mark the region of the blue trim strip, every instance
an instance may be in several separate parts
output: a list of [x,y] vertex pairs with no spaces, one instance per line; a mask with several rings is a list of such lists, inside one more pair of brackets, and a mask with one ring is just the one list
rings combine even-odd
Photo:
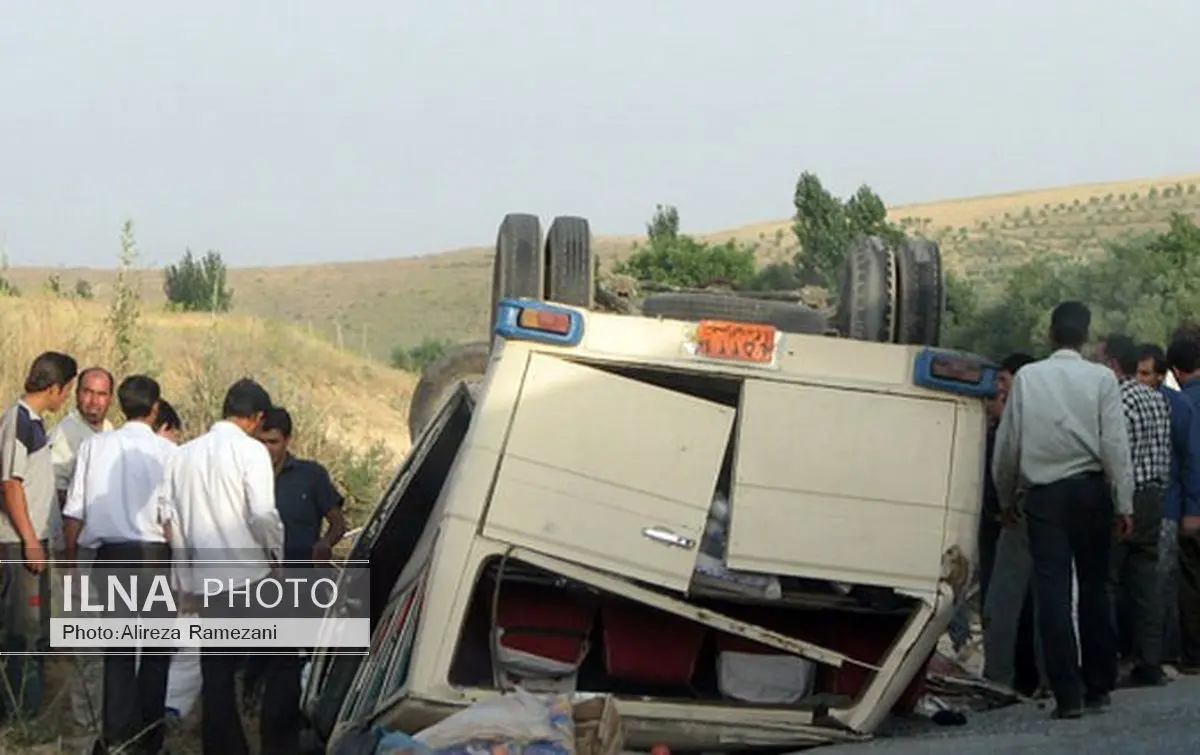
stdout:
[[[582,314],[575,310],[532,299],[520,299],[504,298],[497,303],[497,319],[493,334],[507,340],[516,340],[531,341],[569,347],[577,346],[582,340],[584,328],[584,320]],[[570,320],[570,327],[566,335],[520,327],[519,322],[521,311],[525,309],[567,315]]]
[[[974,354],[941,349],[929,348],[920,352],[915,359],[913,373],[913,381],[916,385],[930,389],[943,391],[956,394],[984,398],[993,397],[997,391],[1000,367],[990,360]],[[976,384],[965,383],[936,376],[932,372],[933,361],[940,357],[947,357],[969,361],[982,368],[983,374],[980,383]]]

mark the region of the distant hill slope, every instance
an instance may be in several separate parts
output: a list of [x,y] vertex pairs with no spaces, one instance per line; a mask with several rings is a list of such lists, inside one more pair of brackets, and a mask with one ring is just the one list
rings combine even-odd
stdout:
[[[225,392],[234,380],[248,375],[265,384],[275,401],[292,411],[300,453],[335,452],[323,439],[360,452],[379,442],[388,448],[396,463],[408,451],[407,409],[416,377],[342,351],[287,324],[239,315],[221,317],[145,312],[135,336],[137,351],[129,370],[151,372],[162,382],[165,397],[178,409],[190,433],[202,432],[219,413]],[[62,350],[76,357],[82,368],[97,364],[113,368],[115,362],[113,340],[102,305],[58,300],[31,294],[17,299],[0,298],[0,340],[5,358],[0,365],[0,392],[5,403],[18,396],[27,368],[35,356],[45,350]],[[116,421],[120,413],[115,399],[109,416]]]
[[[337,343],[339,330],[343,347],[385,360],[396,344],[414,345],[427,335],[463,340],[481,337],[487,330],[491,248],[483,245],[417,257],[377,261],[230,270],[236,313],[288,321]],[[1184,175],[1053,188],[891,207],[891,219],[942,242],[949,268],[987,285],[995,282],[1004,269],[1051,250],[1088,254],[1098,249],[1100,241],[1131,232],[1161,228],[1172,211],[1194,214],[1200,210],[1200,174]],[[788,219],[699,234],[710,240],[736,239],[759,244],[761,261],[788,258],[795,247]],[[106,270],[30,268],[12,268],[7,274],[20,288],[39,288],[50,273],[58,273],[69,288],[79,276],[91,281],[100,300],[108,294],[113,274]],[[641,236],[595,236],[594,245],[606,267],[626,255]],[[147,301],[162,302],[161,274],[147,271],[142,280]],[[479,228],[480,238],[492,237],[495,228]]]

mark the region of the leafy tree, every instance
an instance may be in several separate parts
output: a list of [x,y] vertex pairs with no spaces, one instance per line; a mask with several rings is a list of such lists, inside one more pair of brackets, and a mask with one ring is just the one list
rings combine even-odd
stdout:
[[813,173],[807,171],[802,173],[797,182],[793,199],[795,211],[793,231],[801,248],[794,260],[798,275],[803,282],[822,285],[832,291],[837,289],[837,280],[846,250],[855,238],[864,235],[875,235],[896,243],[904,237],[904,232],[888,220],[886,206],[880,197],[866,184],[859,187],[855,194],[843,202],[826,190],[818,177]]
[[179,311],[194,311],[227,312],[231,306],[233,293],[227,286],[227,268],[218,252],[208,251],[203,258],[197,260],[189,249],[180,262],[164,269],[164,290],[170,308]]
[[614,265],[614,272],[640,280],[688,288],[700,288],[719,282],[726,282],[738,288],[748,285],[755,277],[755,247],[740,244],[732,240],[719,244],[703,242],[680,232],[679,215],[676,207],[658,205],[655,214],[647,226],[648,243],[636,245],[633,254],[627,259]]
[[[945,343],[998,358],[1017,349],[1044,355],[1049,316],[1055,305],[1069,298],[1085,302],[1093,312],[1093,331],[1096,336],[1119,331],[1140,340],[1165,343],[1178,325],[1195,319],[1200,310],[1200,228],[1186,215],[1173,214],[1166,231],[1105,243],[1103,255],[1095,259],[1073,260],[1061,255],[1040,257],[1009,272],[999,296],[960,321],[956,313]],[[951,286],[949,297],[955,299],[955,289]]]
[[76,298],[83,300],[94,300],[94,293],[91,283],[85,279],[81,278],[76,281],[74,289],[74,294]]

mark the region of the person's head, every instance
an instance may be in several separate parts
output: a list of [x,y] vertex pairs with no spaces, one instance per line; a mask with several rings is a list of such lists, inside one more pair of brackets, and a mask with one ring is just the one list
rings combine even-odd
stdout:
[[235,424],[249,434],[255,434],[263,418],[272,405],[270,395],[261,385],[249,378],[242,378],[233,384],[227,392],[222,409],[222,418]]
[[25,401],[38,411],[57,412],[69,398],[78,371],[76,359],[64,353],[49,351],[38,356],[31,365],[24,384]]
[[997,391],[989,406],[990,412],[994,418],[998,418],[1002,413],[1009,394],[1011,390],[1012,382],[1018,371],[1025,365],[1037,361],[1034,356],[1022,352],[1014,352],[1003,359],[1000,364],[1000,371],[997,378]]
[[1077,301],[1067,301],[1059,304],[1052,312],[1049,334],[1051,344],[1057,349],[1066,349],[1079,350],[1087,343],[1091,321],[1091,313],[1087,306]]
[[278,468],[287,457],[292,433],[292,419],[286,409],[273,405],[266,414],[257,434],[258,439],[263,442],[269,452],[273,463]]
[[1173,373],[1181,388],[1185,382],[1200,373],[1200,342],[1190,336],[1185,336],[1174,339],[1169,346],[1166,354],[1168,367]]
[[145,423],[153,427],[156,421],[161,395],[161,389],[157,381],[147,375],[139,375],[127,376],[118,387],[117,396],[120,408],[127,421],[136,421]]
[[80,416],[89,424],[95,428],[101,428],[108,413],[113,398],[114,382],[113,375],[105,368],[98,366],[92,366],[81,371],[78,377],[76,395],[76,408]]
[[1121,334],[1110,334],[1097,347],[1096,360],[1111,369],[1119,379],[1134,378],[1137,372],[1139,352],[1136,343],[1131,337]]
[[1168,369],[1166,355],[1162,348],[1156,344],[1146,343],[1139,346],[1138,361],[1136,379],[1140,382],[1154,388],[1158,388],[1165,378]]
[[153,428],[157,434],[177,444],[181,441],[183,429],[181,420],[176,410],[167,400],[160,398],[158,411]]

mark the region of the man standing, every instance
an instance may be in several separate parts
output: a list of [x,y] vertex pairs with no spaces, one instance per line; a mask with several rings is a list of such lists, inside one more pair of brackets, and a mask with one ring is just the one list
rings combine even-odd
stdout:
[[[290,451],[293,428],[290,415],[283,407],[273,407],[267,414],[258,432],[258,437],[268,450],[275,473],[275,501],[284,529],[284,559],[297,566],[326,564],[331,560],[333,547],[340,541],[346,530],[342,506],[345,500],[334,486],[327,470],[316,461],[297,458]],[[304,660],[297,651],[297,656],[275,655],[264,656],[247,666],[247,686],[254,688],[257,675],[262,677],[262,714],[261,719],[264,753],[293,753],[299,750],[301,675]],[[324,536],[320,533],[324,521],[328,524]]]
[[1178,516],[1178,582],[1177,607],[1180,636],[1180,656],[1179,671],[1188,674],[1200,674],[1200,496],[1194,495],[1191,489],[1196,486],[1199,466],[1192,465],[1200,461],[1200,401],[1200,343],[1189,334],[1179,334],[1171,343],[1167,352],[1168,364],[1179,385],[1187,416],[1186,438],[1187,448],[1180,458],[1183,468],[1181,474],[1183,482],[1178,509],[1170,509],[1169,516]]
[[1156,344],[1142,344],[1138,369],[1138,379],[1155,388],[1167,399],[1170,408],[1172,431],[1172,452],[1169,482],[1165,498],[1158,552],[1159,562],[1158,574],[1160,590],[1163,600],[1163,662],[1179,666],[1181,659],[1179,606],[1179,523],[1186,500],[1189,510],[1200,511],[1200,425],[1194,425],[1191,404],[1178,389],[1176,381],[1170,380],[1166,354]]
[[[980,592],[984,632],[984,677],[1031,697],[1045,682],[1045,672],[1035,628],[1032,580],[1033,565],[1025,523],[1019,520],[1003,520],[995,484],[989,468],[985,473],[985,498],[980,530],[993,539],[989,543],[981,541],[981,579],[986,577],[988,589]],[[990,408],[995,412],[995,419],[989,431],[987,450],[990,458],[994,450],[996,430],[1010,391],[1013,379],[1021,368],[1036,361],[1031,355],[1018,353],[1009,356],[1002,362],[997,395]],[[989,556],[993,563],[984,562]]]
[[0,562],[7,562],[9,582],[3,591],[3,643],[0,657],[5,677],[0,696],[0,719],[16,714],[30,717],[40,712],[43,693],[43,654],[49,650],[49,625],[51,602],[48,541],[59,514],[55,493],[52,453],[42,415],[58,411],[70,396],[78,367],[74,358],[59,352],[44,352],[33,361],[24,384],[24,395],[0,417],[0,489],[3,514],[0,518]]
[[[107,418],[114,388],[113,375],[104,367],[92,366],[81,371],[78,376],[75,407],[57,423],[50,435],[50,441],[58,506],[63,507],[73,478],[78,450],[85,440],[99,433],[113,430],[112,424]],[[103,688],[99,658],[89,655],[80,655],[75,660],[76,672],[71,679],[69,695],[72,718],[79,733],[94,731],[100,723],[97,719],[102,708]],[[86,569],[95,555],[92,549],[85,547],[66,559],[79,569]],[[56,529],[52,538],[57,552],[64,548],[61,519],[56,519]],[[72,580],[73,603],[81,605],[80,580]]]
[[[1080,718],[1085,707],[1098,710],[1107,707],[1116,670],[1117,648],[1108,592],[1113,526],[1123,541],[1132,529],[1133,477],[1131,456],[1119,386],[1111,370],[1085,360],[1079,352],[1088,339],[1091,312],[1081,302],[1067,301],[1056,307],[1051,316],[1050,340],[1055,350],[1049,358],[1026,366],[1016,375],[997,433],[993,470],[1002,512],[1015,517],[1018,487],[1026,487],[1023,508],[1034,567],[1035,606],[1049,680],[1057,703],[1054,718]],[[1078,579],[1079,640],[1077,644],[1072,614],[1072,563]],[[1077,659],[1082,649],[1082,670]]]
[[1169,403],[1162,394],[1136,379],[1140,352],[1132,339],[1122,335],[1109,335],[1098,351],[1097,360],[1107,365],[1118,378],[1131,451],[1135,490],[1132,534],[1127,540],[1114,546],[1112,579],[1114,606],[1119,592],[1128,600],[1130,655],[1134,664],[1130,674],[1130,683],[1136,686],[1156,686],[1165,683],[1162,668],[1162,600],[1158,576],[1158,548],[1166,489],[1169,482],[1172,451],[1172,429]]
[[56,425],[51,434],[52,456],[54,465],[55,485],[60,505],[64,503],[69,489],[76,464],[76,455],[83,441],[98,433],[113,430],[112,425],[107,416],[113,397],[114,379],[110,372],[103,367],[92,366],[79,373],[76,395],[76,406]]
[[[164,527],[165,518],[157,494],[166,462],[176,446],[153,432],[161,396],[159,384],[147,375],[127,377],[118,388],[118,402],[127,422],[118,430],[94,435],[79,446],[73,481],[63,510],[67,560],[73,559],[79,547],[93,549],[96,569],[120,580],[131,595],[140,596],[157,576],[169,575],[170,552]],[[161,750],[165,734],[162,728],[170,654],[142,651],[140,659],[128,651],[105,652],[103,667],[103,740],[107,748],[127,747],[136,740],[136,751],[153,754]],[[173,618],[165,613],[154,618]]]
[[[205,577],[216,579],[223,585],[247,585],[253,595],[259,581],[269,576],[282,558],[284,531],[274,500],[274,474],[268,450],[254,436],[272,403],[266,389],[247,377],[233,384],[225,397],[221,418],[207,433],[179,447],[168,462],[161,495],[170,512],[171,549],[177,554],[177,577],[181,590],[202,618],[230,616],[229,605],[238,603],[225,590],[199,604]],[[202,752],[206,755],[247,755],[248,748],[238,709],[234,680],[243,654],[230,649],[207,647],[201,649]],[[189,563],[189,559],[232,560],[240,563],[220,567]]]

